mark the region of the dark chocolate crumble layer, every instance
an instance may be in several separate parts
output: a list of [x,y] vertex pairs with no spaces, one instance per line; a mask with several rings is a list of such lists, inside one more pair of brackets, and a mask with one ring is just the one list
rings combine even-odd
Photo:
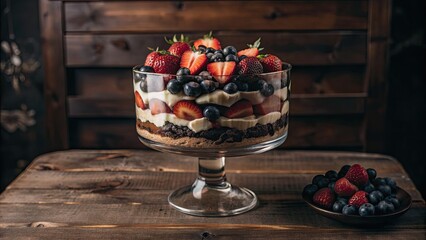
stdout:
[[198,132],[197,133],[185,126],[180,126],[169,123],[160,128],[149,122],[144,123],[138,120],[138,127],[148,131],[155,134],[159,134],[162,136],[177,139],[182,137],[203,138],[213,141],[217,144],[220,144],[224,142],[230,143],[235,142],[241,142],[245,138],[254,138],[266,136],[268,135],[273,136],[275,132],[286,126],[287,124],[288,115],[285,115],[272,124],[270,123],[264,125],[260,124],[242,131],[234,128],[223,127],[215,128]]

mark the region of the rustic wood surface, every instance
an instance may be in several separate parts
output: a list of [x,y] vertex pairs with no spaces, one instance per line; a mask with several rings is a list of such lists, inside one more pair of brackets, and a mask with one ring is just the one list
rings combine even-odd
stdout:
[[[191,184],[196,175],[196,158],[165,154],[152,151],[137,151],[125,150],[93,151],[74,150],[46,154],[36,159],[0,196],[0,239],[205,239],[253,239],[316,238],[320,239],[341,238],[358,239],[367,237],[369,239],[420,239],[425,236],[425,223],[426,207],[423,199],[400,164],[395,160],[383,155],[341,152],[272,151],[264,154],[229,159],[227,163],[227,176],[232,183],[248,187],[256,192],[261,202],[259,207],[245,214],[233,217],[219,218],[192,217],[178,212],[167,204],[167,196],[171,190],[186,184]],[[316,214],[301,200],[301,191],[314,175],[321,174],[330,169],[338,169],[341,165],[357,163],[377,169],[379,176],[389,176],[395,178],[399,185],[411,194],[413,201],[412,208],[393,224],[371,229],[356,228],[336,222]]]

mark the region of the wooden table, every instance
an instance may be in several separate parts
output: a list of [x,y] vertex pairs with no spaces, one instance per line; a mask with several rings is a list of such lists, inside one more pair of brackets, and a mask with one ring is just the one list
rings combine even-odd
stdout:
[[[220,218],[207,218],[184,215],[168,205],[167,196],[173,189],[191,183],[195,179],[196,163],[194,158],[171,155],[150,151],[113,150],[105,151],[84,151],[76,150],[51,153],[37,158],[0,196],[0,238],[9,239],[142,239],[303,239],[319,238],[324,239],[334,238],[375,239],[424,239],[426,235],[425,224],[426,211],[425,202],[399,163],[393,159],[382,155],[355,153],[329,152],[275,151],[260,155],[229,159],[227,163],[227,176],[232,183],[248,187],[257,193],[261,203],[257,209],[239,216]],[[321,174],[330,169],[337,169],[340,165],[357,163],[377,169],[380,176],[389,176],[395,178],[400,186],[409,192],[413,199],[412,208],[392,225],[367,230],[344,225],[316,214],[300,199],[301,191],[314,175]]]

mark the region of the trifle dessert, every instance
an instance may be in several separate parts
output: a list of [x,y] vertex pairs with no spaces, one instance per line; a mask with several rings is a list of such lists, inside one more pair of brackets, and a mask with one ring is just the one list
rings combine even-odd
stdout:
[[143,65],[134,67],[133,71],[135,100],[137,121],[136,126],[137,132],[140,138],[167,145],[194,148],[237,148],[249,146],[280,138],[286,138],[288,125],[290,82],[289,73],[291,66],[285,63],[275,55],[267,53],[260,53],[260,38],[245,49],[238,50],[231,45],[222,48],[220,41],[210,34],[191,43],[188,38],[182,35],[166,41],[171,44],[168,50],[153,49],[147,56]]

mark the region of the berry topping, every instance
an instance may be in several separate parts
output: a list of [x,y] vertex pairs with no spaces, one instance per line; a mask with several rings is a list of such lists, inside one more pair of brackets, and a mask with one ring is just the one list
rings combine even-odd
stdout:
[[184,119],[189,121],[203,117],[203,114],[201,108],[193,101],[185,100],[184,100],[177,102],[173,107],[173,113],[179,118]]
[[358,164],[355,164],[351,166],[345,176],[350,182],[358,186],[359,187],[366,185],[368,182],[368,176],[367,172],[362,166]]
[[370,203],[364,203],[366,204],[362,204],[359,208],[359,215],[362,216],[369,216],[374,215],[375,211],[375,207]]
[[234,62],[215,62],[207,65],[207,69],[214,78],[220,83],[224,85],[225,84],[231,81],[232,77],[232,75],[234,72],[236,67],[236,63]]
[[171,109],[168,107],[166,103],[158,99],[153,98],[155,99],[150,99],[149,103],[149,107],[152,115],[156,115],[162,113],[171,113]]
[[189,40],[190,39],[182,34],[181,33],[180,39],[177,39],[176,35],[173,36],[173,39],[167,39],[165,36],[165,41],[171,45],[168,50],[170,53],[179,57],[181,57],[183,53],[190,50],[191,48],[189,44],[188,45]]
[[199,39],[194,42],[194,46],[197,50],[201,44],[202,45],[208,48],[212,48],[216,50],[221,49],[221,45],[218,39],[217,39],[212,36],[212,32],[208,33],[210,34],[204,35],[204,37]]
[[263,72],[263,68],[262,65],[258,59],[259,58],[253,57],[247,57],[239,62],[238,65],[238,72],[240,75],[245,74],[260,74]]
[[[154,63],[154,61],[157,57],[161,55],[159,51],[159,50],[158,46],[155,50],[151,48],[147,48],[152,51],[152,52],[147,55],[144,65],[147,66],[152,67]],[[141,69],[140,71],[142,71]]]
[[342,179],[337,180],[334,187],[334,190],[338,196],[345,197],[349,197],[353,195],[354,193],[358,191],[358,188],[350,182],[349,181],[349,180],[345,178],[340,178]]
[[357,206],[355,207],[360,207],[361,205],[369,202],[367,197],[367,193],[363,191],[357,191],[349,200],[349,204],[352,205]]
[[222,53],[213,53],[215,54],[211,55],[210,60],[210,62],[222,62],[224,61],[224,57]]
[[173,79],[169,81],[167,85],[167,89],[170,93],[175,94],[179,93],[182,89],[182,87],[180,83],[179,83],[177,79]]
[[170,54],[166,52],[167,53],[161,54],[155,58],[152,66],[155,72],[158,73],[171,74],[175,74],[176,72],[179,68],[179,61],[180,61],[179,57]]
[[237,56],[235,55],[230,54],[231,55],[228,55],[225,57],[225,61],[229,62],[227,61],[239,62],[239,60]]
[[281,99],[278,97],[274,95],[271,96],[265,99],[265,101],[259,104],[253,106],[254,113],[257,115],[265,115],[272,112],[280,112],[281,108]]
[[205,117],[211,121],[213,121],[217,120],[220,116],[220,112],[217,107],[211,106],[207,106],[203,111],[203,113],[204,117]]
[[211,80],[203,80],[200,84],[201,88],[204,93],[210,93],[214,91],[219,87],[219,83]]
[[191,73],[189,68],[185,67],[181,67],[177,72],[176,74],[177,76],[181,76],[190,75]]
[[200,76],[204,79],[208,80],[212,80],[212,77],[208,71],[203,71],[199,73],[199,77]]
[[143,66],[138,69],[140,72],[152,72],[150,73],[154,72],[154,70],[151,66]]
[[235,83],[231,82],[227,84],[223,87],[223,91],[224,91],[229,94],[233,94],[237,92],[238,92],[238,87]]
[[201,94],[202,88],[201,90],[200,84],[199,84],[195,82],[188,82],[183,86],[183,90],[185,94],[185,95],[193,97],[197,97]]
[[225,111],[223,115],[228,118],[240,118],[247,117],[253,115],[253,109],[251,103],[247,100],[241,100],[235,103]]
[[238,52],[238,56],[240,56],[244,55],[248,57],[256,57],[263,48],[258,48],[260,47],[261,39],[262,38],[258,38],[253,44],[248,44],[248,46],[249,48],[242,50]]
[[313,202],[319,206],[324,208],[327,209],[331,209],[335,200],[335,196],[334,195],[329,188],[322,188],[316,192],[313,196]]
[[235,47],[231,46],[228,46],[223,49],[223,53],[225,56],[232,55],[236,55],[237,53],[237,49]]
[[135,91],[134,93],[135,97],[135,100],[136,106],[142,109],[146,109],[146,107],[139,92]]
[[206,54],[202,53],[199,51],[194,52],[190,50],[183,53],[180,63],[180,67],[183,68],[187,68],[190,70],[190,74],[195,75],[199,73],[204,69],[207,64],[208,60],[206,56]]
[[271,72],[282,71],[282,62],[277,56],[270,54],[266,54],[268,55],[259,55],[258,57],[263,67],[263,71],[266,73]]

